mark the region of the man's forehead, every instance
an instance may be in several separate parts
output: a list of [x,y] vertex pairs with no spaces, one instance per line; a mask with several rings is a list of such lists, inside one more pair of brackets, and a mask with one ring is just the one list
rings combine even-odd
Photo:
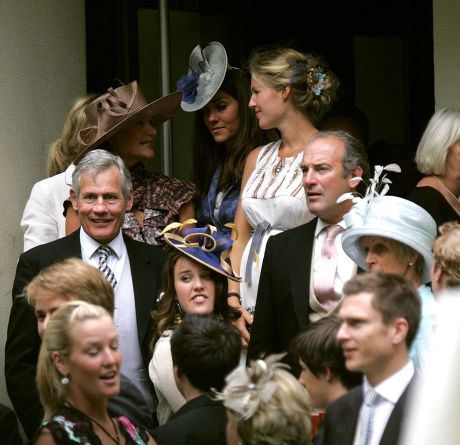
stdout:
[[376,310],[373,306],[372,303],[374,295],[372,292],[361,292],[354,294],[345,294],[339,310],[339,317],[351,316],[359,314],[374,312]]
[[343,158],[344,150],[343,142],[337,138],[332,136],[318,138],[308,143],[304,151],[303,162],[315,164],[322,163],[330,163],[339,160],[340,162]]

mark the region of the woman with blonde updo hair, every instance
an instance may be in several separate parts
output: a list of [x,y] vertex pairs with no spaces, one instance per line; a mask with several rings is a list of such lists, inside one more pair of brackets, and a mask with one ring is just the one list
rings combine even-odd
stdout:
[[48,176],[53,176],[65,171],[78,153],[78,143],[77,136],[79,131],[88,125],[85,113],[85,107],[97,97],[93,94],[90,94],[76,99],[69,111],[65,121],[61,135],[51,146],[48,155],[47,164]]
[[53,241],[65,235],[65,219],[63,213],[63,202],[68,197],[73,173],[75,166],[72,162],[77,155],[79,150],[77,138],[79,131],[88,125],[85,110],[88,104],[92,102],[97,96],[90,94],[76,99],[67,114],[61,136],[51,145],[48,157],[48,177],[34,184],[24,210],[20,225],[24,233],[24,251],[45,243]]
[[241,366],[231,373],[226,379],[227,383],[222,393],[217,395],[217,399],[222,399],[227,409],[228,420],[227,427],[227,444],[232,445],[311,445],[310,399],[307,391],[291,373],[287,371],[281,363],[277,362],[278,356],[273,355],[265,359],[252,362],[248,369]]
[[265,247],[269,236],[309,222],[314,216],[309,212],[302,183],[301,163],[305,146],[317,131],[317,125],[336,99],[336,94],[339,83],[337,78],[322,58],[311,54],[304,54],[291,48],[279,48],[254,52],[248,65],[252,77],[249,107],[254,110],[260,128],[264,130],[276,128],[281,136],[279,140],[251,151],[246,160],[242,182],[241,195],[235,219],[235,241],[232,252],[232,263],[243,280],[241,284],[229,282],[229,304],[243,310],[238,326],[245,340],[249,341],[248,329],[252,322]]

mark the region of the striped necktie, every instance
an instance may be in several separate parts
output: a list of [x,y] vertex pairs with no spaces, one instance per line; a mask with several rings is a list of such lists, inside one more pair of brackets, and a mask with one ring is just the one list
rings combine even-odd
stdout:
[[362,425],[360,441],[360,445],[368,445],[370,444],[373,432],[373,428],[375,409],[379,395],[373,387],[369,387],[365,395],[364,400],[364,404],[362,414]]
[[109,256],[115,253],[110,246],[101,245],[96,251],[99,257],[98,268],[101,271],[114,289],[116,287],[117,281],[114,274],[112,270],[108,265],[107,261]]

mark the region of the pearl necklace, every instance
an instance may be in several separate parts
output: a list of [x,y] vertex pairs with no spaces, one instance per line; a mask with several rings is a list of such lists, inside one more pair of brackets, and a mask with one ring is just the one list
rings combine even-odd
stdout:
[[437,176],[433,175],[432,177],[450,194],[455,200],[456,204],[459,204],[458,199],[458,197],[448,188],[447,187]]

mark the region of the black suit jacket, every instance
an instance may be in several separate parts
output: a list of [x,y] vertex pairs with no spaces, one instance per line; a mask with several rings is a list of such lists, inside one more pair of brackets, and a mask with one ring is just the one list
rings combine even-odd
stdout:
[[177,411],[171,419],[163,425],[154,430],[153,437],[158,445],[226,445],[226,427],[227,421],[226,410],[220,401],[213,400],[206,395],[202,395],[189,401]]
[[[21,254],[17,267],[13,288],[13,302],[10,314],[5,351],[5,376],[8,393],[12,403],[28,437],[32,438],[43,415],[43,411],[40,403],[35,381],[36,367],[40,343],[35,315],[33,309],[22,296],[24,288],[43,268],[67,258],[74,257],[81,258],[81,248],[78,230],[68,236],[34,248]],[[150,312],[154,307],[161,284],[161,275],[165,254],[160,248],[135,241],[124,235],[125,242],[130,263],[136,306],[136,312],[139,342],[146,367],[150,358],[148,347],[152,330]]]
[[[354,436],[358,422],[359,413],[363,400],[363,392],[362,385],[351,390],[343,396],[333,402],[328,406],[324,423],[324,433],[321,445],[353,445]],[[398,444],[399,437],[404,416],[404,409],[414,381],[414,377],[410,382],[396,404],[389,418],[380,441],[378,445],[393,445]]]
[[[257,297],[257,301],[248,352],[248,359],[256,359],[262,354],[278,353],[288,351],[290,342],[298,333],[306,328],[309,322],[308,317],[310,312],[309,299],[311,261],[317,217],[311,222],[270,237],[267,242]],[[294,371],[298,371],[298,365],[289,355],[287,359]]]

